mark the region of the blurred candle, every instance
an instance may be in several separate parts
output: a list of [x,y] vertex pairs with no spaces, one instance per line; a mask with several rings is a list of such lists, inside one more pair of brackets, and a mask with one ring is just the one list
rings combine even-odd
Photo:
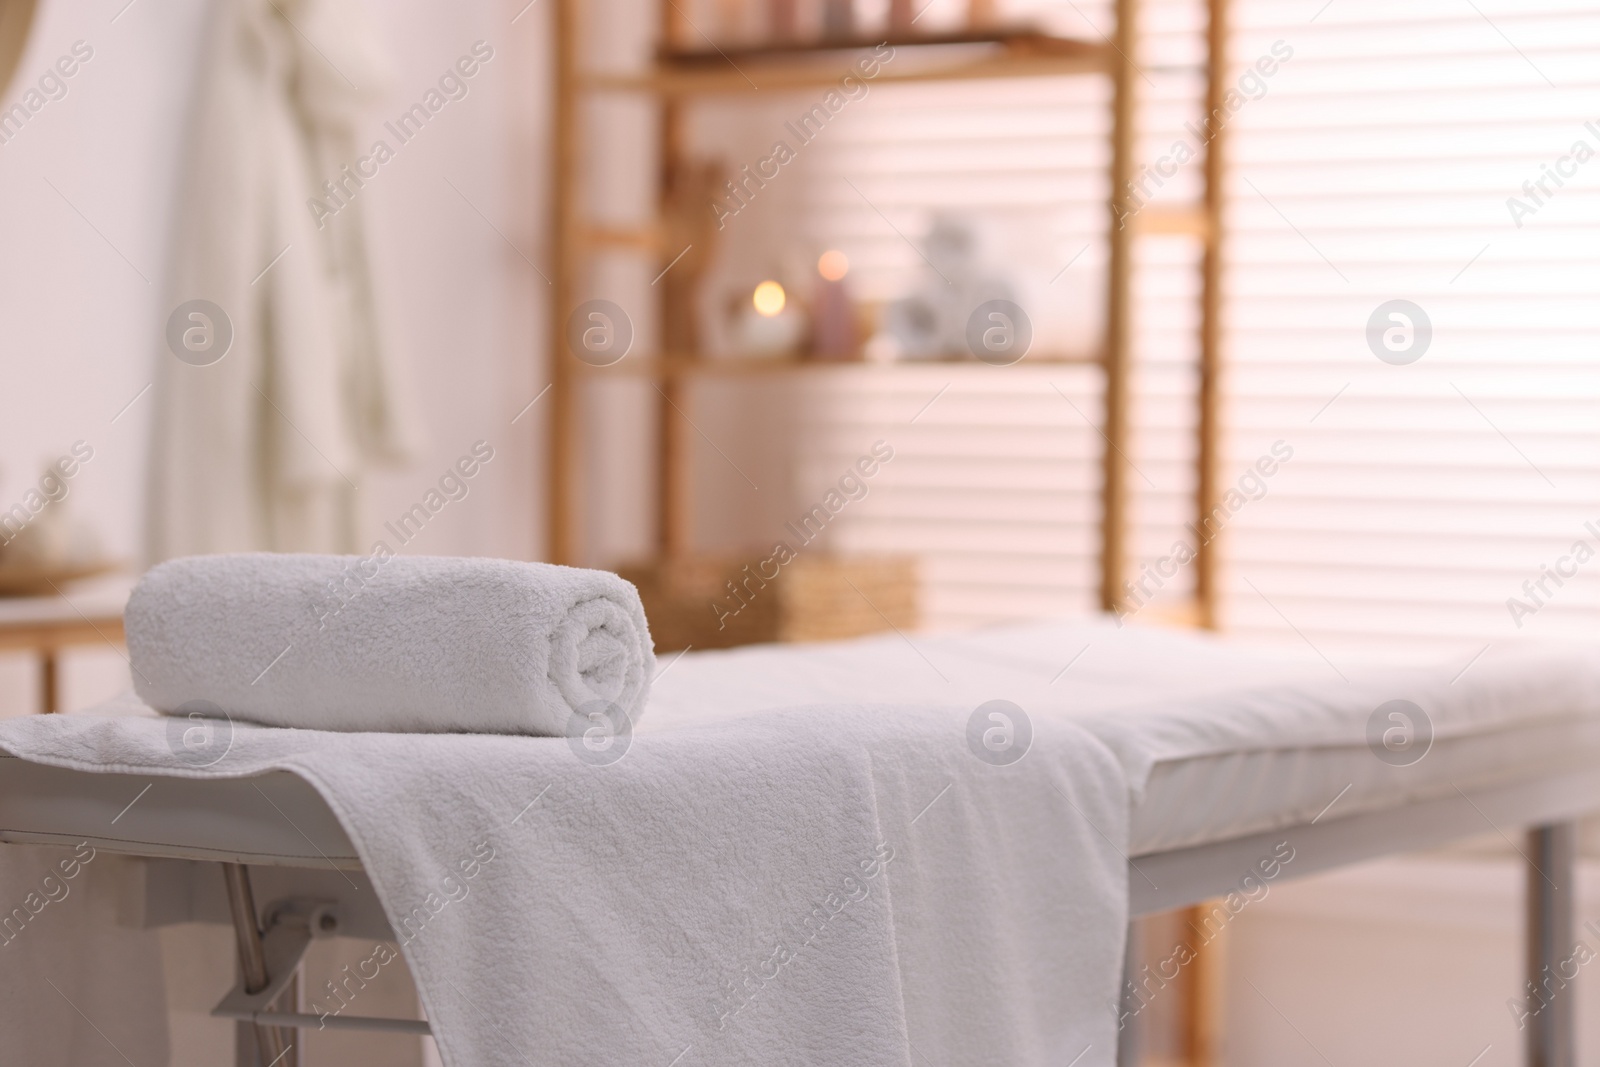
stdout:
[[823,33],[825,38],[835,39],[848,38],[853,33],[853,0],[825,0],[823,15]]
[[792,40],[796,36],[797,16],[797,0],[768,0],[768,31],[771,38],[778,41]]
[[783,287],[777,281],[767,280],[757,285],[748,302],[744,302],[736,323],[736,335],[741,355],[755,357],[777,357],[792,354],[803,338],[805,324],[802,314],[789,303]]
[[890,0],[888,20],[891,35],[898,36],[909,35],[913,29],[914,12],[912,0]]
[[787,302],[786,294],[781,285],[775,281],[768,280],[759,284],[754,291],[752,298],[753,305],[758,313],[769,318],[777,316],[784,308]]
[[855,358],[859,346],[854,307],[845,281],[849,268],[848,258],[839,250],[829,250],[820,257],[817,266],[819,276],[813,301],[812,330],[814,356],[827,360],[845,360]]
[[725,41],[741,41],[745,34],[745,16],[746,6],[743,0],[718,0],[718,36]]

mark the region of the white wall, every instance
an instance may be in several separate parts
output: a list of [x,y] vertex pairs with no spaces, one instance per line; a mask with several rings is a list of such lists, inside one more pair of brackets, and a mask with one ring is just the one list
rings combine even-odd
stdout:
[[0,152],[0,384],[0,499],[12,504],[37,477],[39,464],[81,437],[95,448],[95,457],[72,483],[71,503],[93,521],[116,556],[136,555],[142,466],[151,409],[148,393],[113,424],[112,419],[150,381],[159,328],[162,270],[183,114],[193,78],[203,4],[198,0],[136,5],[111,22],[121,3],[100,3],[44,2],[17,77],[4,98],[8,106],[78,39],[93,49],[93,57],[69,80],[67,97],[46,105]]
[[[44,0],[15,82],[2,97],[8,107],[79,39],[94,55],[67,83],[67,96],[44,106],[0,152],[0,506],[15,502],[37,477],[39,465],[82,438],[96,455],[72,483],[67,505],[95,526],[114,557],[140,558],[145,454],[153,408],[149,392],[122,411],[150,381],[160,349],[166,239],[175,210],[177,172],[207,1]],[[548,379],[541,369],[545,285],[529,262],[546,269],[543,224],[547,8],[511,0],[468,0],[444,5],[416,0],[367,4],[394,64],[387,100],[369,120],[373,138],[385,119],[430,87],[448,64],[482,38],[496,49],[465,100],[452,105],[363,191],[390,311],[390,340],[410,368],[425,448],[417,465],[369,478],[366,527],[377,537],[383,521],[415,503],[451,462],[479,438],[491,441],[497,454],[462,502],[450,505],[406,551],[536,558],[542,539],[542,409],[510,421]],[[126,684],[126,669],[112,651],[71,656],[65,682],[67,706],[83,706]],[[32,664],[0,657],[0,715],[32,709]]]
[[[94,445],[95,457],[73,481],[67,504],[97,528],[113,556],[131,561],[140,557],[144,458],[153,408],[149,392],[117,416],[148,382],[161,349],[163,272],[184,129],[207,0],[104,0],[44,0],[16,82],[0,98],[7,107],[78,39],[95,50],[61,99],[47,104],[0,152],[0,506],[12,504],[37,476],[39,466],[80,438]],[[376,537],[384,520],[409,507],[474,440],[489,439],[497,453],[464,500],[443,511],[406,551],[536,558],[542,539],[539,445],[544,429],[542,407],[510,422],[548,379],[541,367],[545,285],[529,261],[545,269],[543,144],[545,136],[548,4],[535,4],[515,20],[526,0],[385,0],[367,5],[394,62],[388,100],[369,122],[375,138],[385,118],[421,95],[453,60],[482,38],[496,50],[464,100],[453,104],[363,190],[390,310],[390,339],[411,369],[425,448],[415,467],[370,478],[366,525]],[[176,1062],[227,1062],[228,1026],[207,1025],[201,1013],[223,990],[204,969],[191,973],[195,949],[229,952],[229,934],[219,929],[168,935],[169,998],[179,1013]],[[127,686],[127,669],[118,653],[90,648],[67,657],[64,703],[79,708]],[[32,661],[0,656],[0,716],[31,711],[35,697]]]
[[[1292,1063],[1400,1067],[1424,1063],[1508,1067],[1521,1064],[1523,1038],[1505,1002],[1518,995],[1523,979],[1522,934],[1524,867],[1514,855],[1431,855],[1380,861],[1273,888],[1267,899],[1246,909],[1228,929],[1224,1062],[1233,1067],[1272,1067]],[[1581,969],[1572,993],[1579,1022],[1579,1065],[1600,1065],[1600,989],[1591,964]],[[1581,924],[1600,918],[1600,868],[1588,860],[1580,870],[1577,937],[1597,952],[1600,942]]]

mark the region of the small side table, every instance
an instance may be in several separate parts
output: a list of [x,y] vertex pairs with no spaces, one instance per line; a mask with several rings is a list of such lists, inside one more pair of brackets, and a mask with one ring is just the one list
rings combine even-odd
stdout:
[[0,599],[0,651],[33,651],[38,655],[40,674],[39,712],[46,713],[58,712],[60,694],[59,655],[63,649],[73,646],[106,644],[125,656],[122,646],[124,635],[122,613],[128,594],[126,586],[119,583],[110,587],[98,585],[81,592],[69,589],[63,595]]

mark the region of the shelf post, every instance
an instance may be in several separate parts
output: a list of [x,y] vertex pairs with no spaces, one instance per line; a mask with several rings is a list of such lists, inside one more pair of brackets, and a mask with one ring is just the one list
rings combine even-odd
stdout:
[[[1208,521],[1219,500],[1218,470],[1221,452],[1220,406],[1223,213],[1225,204],[1223,139],[1225,116],[1224,98],[1228,88],[1228,0],[1208,0],[1206,115],[1201,127],[1206,133],[1204,175],[1200,335],[1197,392],[1195,522],[1196,547],[1195,601],[1198,626],[1217,630],[1219,553],[1216,538],[1208,532]],[[1213,1067],[1222,1061],[1223,994],[1226,984],[1225,940],[1203,947],[1185,990],[1185,1055],[1190,1067]]]
[[1108,226],[1109,252],[1105,333],[1104,451],[1103,464],[1100,598],[1102,610],[1117,611],[1123,600],[1127,514],[1127,469],[1130,440],[1128,404],[1131,367],[1131,287],[1133,230],[1126,200],[1133,179],[1137,109],[1136,88],[1137,0],[1117,0],[1113,65],[1112,140]]
[[1199,364],[1197,390],[1196,565],[1195,594],[1199,626],[1209,629],[1218,629],[1219,545],[1207,532],[1207,523],[1219,501],[1218,471],[1221,459],[1221,328],[1223,271],[1222,246],[1225,201],[1224,148],[1225,124],[1217,118],[1228,114],[1223,101],[1228,88],[1228,0],[1209,0],[1207,112],[1202,128],[1206,131],[1203,208],[1206,221],[1202,267]]
[[566,339],[566,319],[575,304],[579,220],[573,197],[578,188],[576,168],[579,164],[577,74],[579,36],[577,0],[555,0],[553,43],[554,100],[551,150],[553,158],[549,221],[553,254],[551,297],[548,313],[548,370],[551,376],[546,463],[546,559],[559,564],[574,564],[573,537],[576,438],[581,428],[575,408],[578,402]]
[[[657,555],[671,560],[687,555],[690,549],[693,483],[692,454],[688,411],[692,388],[682,375],[663,375],[653,381],[658,392],[657,455]],[[693,183],[686,156],[684,102],[669,97],[660,103],[659,215],[683,222],[674,216],[686,209],[683,201]],[[681,266],[678,275],[658,278],[659,357],[698,359],[693,285],[680,284],[688,269]],[[665,271],[681,250],[664,247],[658,250],[658,267]],[[667,232],[678,232],[679,227],[667,225]]]

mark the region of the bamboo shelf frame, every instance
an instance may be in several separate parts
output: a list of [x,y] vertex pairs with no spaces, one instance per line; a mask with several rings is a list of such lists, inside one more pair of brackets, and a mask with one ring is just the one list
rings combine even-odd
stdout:
[[[972,366],[972,360],[944,359],[876,363],[857,360],[804,360],[791,357],[777,358],[766,357],[702,359],[689,355],[675,355],[662,358],[631,359],[610,367],[579,365],[578,374],[594,377],[757,378],[787,375],[848,374],[868,375],[897,373],[913,367],[933,367]],[[1030,354],[1026,361],[1029,366],[1100,366],[1105,362],[1100,355]]]
[[910,37],[884,36],[793,45],[702,51],[662,50],[653,71],[645,75],[595,75],[584,78],[584,88],[601,91],[650,92],[672,97],[750,93],[762,90],[792,90],[827,86],[838,82],[840,57],[887,43],[909,62],[873,77],[876,84],[1109,73],[1116,65],[1116,56],[1108,44],[1023,31],[951,34]]
[[[883,373],[898,365],[767,360],[704,360],[691,353],[672,353],[597,369],[578,361],[566,349],[566,317],[576,305],[586,261],[597,250],[623,250],[652,258],[659,269],[670,265],[664,223],[628,229],[591,226],[581,218],[582,152],[579,110],[589,94],[639,93],[657,102],[661,126],[659,176],[664,189],[684,159],[684,112],[699,98],[824,86],[838,81],[839,56],[887,42],[897,50],[895,67],[881,72],[874,82],[897,83],[1050,76],[1107,77],[1113,86],[1105,337],[1097,353],[1031,355],[1027,362],[1103,367],[1105,403],[1099,598],[1104,610],[1120,606],[1127,574],[1133,245],[1140,235],[1177,234],[1195,237],[1202,245],[1195,513],[1198,524],[1220,500],[1220,343],[1223,137],[1217,129],[1205,147],[1204,188],[1199,204],[1179,207],[1153,205],[1132,215],[1132,225],[1119,226],[1123,203],[1137,178],[1138,0],[1116,0],[1117,26],[1110,40],[1066,39],[1021,26],[922,36],[867,37],[753,47],[693,49],[664,45],[646,72],[621,74],[580,70],[582,7],[580,0],[555,0],[555,105],[550,220],[554,246],[554,295],[548,341],[553,397],[547,472],[548,555],[558,563],[576,561],[575,476],[579,447],[576,392],[601,373],[649,379],[661,393],[658,498],[660,551],[669,557],[690,551],[690,431],[685,428],[691,380],[703,377],[766,379],[849,369]],[[1227,0],[1208,0],[1207,114],[1222,113],[1226,89]],[[1195,623],[1215,628],[1218,556],[1215,541],[1197,544]],[[661,0],[662,24],[668,42],[694,36],[673,0]]]

